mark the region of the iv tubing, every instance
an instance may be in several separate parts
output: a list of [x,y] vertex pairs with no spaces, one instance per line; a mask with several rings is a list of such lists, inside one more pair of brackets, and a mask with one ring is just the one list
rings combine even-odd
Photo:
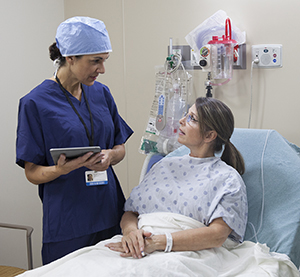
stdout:
[[258,230],[256,231],[254,226],[253,223],[249,222],[248,223],[250,224],[254,231],[254,235],[249,239],[247,240],[252,240],[254,237],[258,242],[257,235],[260,231],[263,223],[264,205],[265,199],[265,193],[264,174],[264,166],[263,168],[264,158],[265,152],[271,130],[268,130],[268,133],[267,133],[264,145],[261,158],[261,173],[262,191],[262,198],[261,209],[260,220],[260,224]]
[[[177,66],[176,64],[175,68],[171,69],[169,72],[169,73],[173,73],[173,72],[177,71],[180,66],[181,64],[182,66],[181,59],[181,55],[177,54],[174,54],[172,55],[178,59]],[[168,61],[166,61],[165,65],[167,65]],[[166,68],[167,70],[167,67]]]
[[225,81],[221,83],[211,83],[212,86],[220,86],[228,83],[231,79],[230,77],[229,79],[228,79]]
[[[167,70],[168,68],[167,63],[168,65],[168,61],[165,62],[165,74],[168,73],[173,73],[178,70],[180,66],[181,66],[184,73],[185,81],[186,86],[187,84],[187,76],[185,68],[182,63],[181,60],[182,60],[181,55],[176,53],[172,55],[178,59],[177,66],[176,64],[175,68],[174,68],[169,71]],[[229,79],[228,82],[230,81]]]

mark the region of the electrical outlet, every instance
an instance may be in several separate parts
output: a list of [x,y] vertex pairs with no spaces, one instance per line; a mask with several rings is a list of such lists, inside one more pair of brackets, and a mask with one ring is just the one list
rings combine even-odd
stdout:
[[253,45],[252,48],[252,61],[256,60],[254,59],[259,59],[258,63],[253,63],[253,68],[278,68],[282,67],[282,45],[280,44],[262,44],[260,45]]
[[191,64],[192,67],[198,67],[198,69],[200,69],[199,62],[197,62],[196,58],[193,52],[195,51],[191,48],[190,49]]
[[246,44],[241,44],[237,49],[238,56],[237,61],[233,63],[233,69],[246,69]]

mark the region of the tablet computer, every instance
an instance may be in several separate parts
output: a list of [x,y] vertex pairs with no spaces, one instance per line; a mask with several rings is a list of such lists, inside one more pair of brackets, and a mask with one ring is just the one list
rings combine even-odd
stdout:
[[59,148],[51,148],[50,151],[52,158],[55,164],[57,164],[57,162],[61,154],[65,154],[67,159],[73,159],[83,155],[89,152],[98,153],[102,150],[101,149],[100,146],[89,146],[87,147],[77,147]]

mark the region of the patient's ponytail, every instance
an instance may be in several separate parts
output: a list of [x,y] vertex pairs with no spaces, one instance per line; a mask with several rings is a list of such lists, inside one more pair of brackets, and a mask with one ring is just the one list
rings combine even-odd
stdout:
[[229,142],[225,144],[224,150],[221,157],[222,160],[233,167],[242,175],[245,171],[245,167],[243,157],[233,144],[229,141]]
[[214,130],[218,133],[213,145],[214,147],[214,152],[219,152],[224,148],[221,159],[229,165],[236,169],[241,175],[244,173],[245,169],[243,157],[233,144],[230,141],[230,139],[234,129],[234,118],[232,113],[228,106],[219,100],[212,98],[207,98],[201,97],[196,99],[196,106],[198,114],[200,129],[202,134],[204,134],[208,131]]

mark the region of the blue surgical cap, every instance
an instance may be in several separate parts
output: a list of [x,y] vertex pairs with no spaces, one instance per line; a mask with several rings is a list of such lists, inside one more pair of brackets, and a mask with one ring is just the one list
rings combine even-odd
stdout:
[[97,19],[86,17],[81,17],[72,17],[61,23],[57,29],[56,38],[56,42],[57,46],[61,53],[65,57],[70,56],[83,55],[104,53],[111,52],[112,50],[110,41],[109,36],[104,23]]

